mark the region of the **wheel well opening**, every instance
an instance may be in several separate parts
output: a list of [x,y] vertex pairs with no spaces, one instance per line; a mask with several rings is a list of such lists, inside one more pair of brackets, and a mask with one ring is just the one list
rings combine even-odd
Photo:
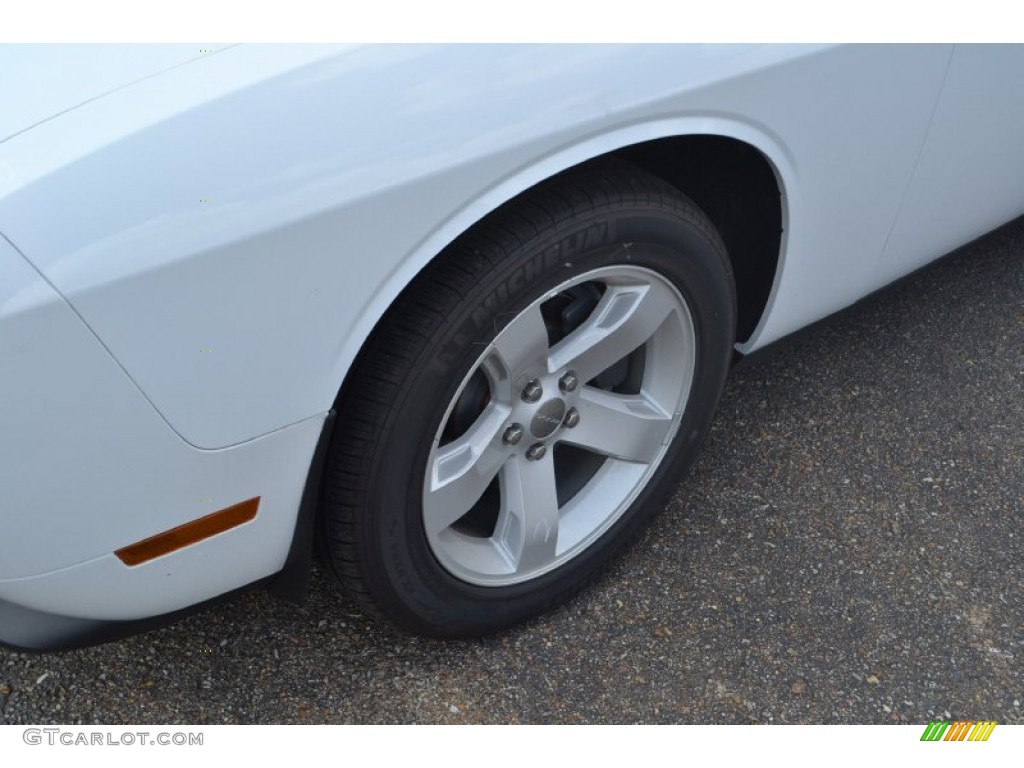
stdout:
[[628,161],[671,184],[693,200],[715,224],[727,248],[736,280],[737,302],[737,341],[745,341],[753,333],[767,305],[779,260],[782,230],[782,203],[778,180],[770,163],[756,148],[735,139],[708,135],[693,135],[658,139],[618,150],[609,154]]
[[[758,149],[739,140],[721,136],[697,134],[662,138],[628,146],[585,160],[581,166],[616,158],[627,161],[676,188],[691,199],[711,220],[722,237],[730,259],[736,284],[737,302],[736,341],[746,341],[754,331],[767,305],[779,262],[783,222],[782,213],[782,192],[771,163]],[[543,181],[508,200],[459,235],[445,250],[469,235],[479,225],[529,197]],[[350,368],[355,369],[380,327],[372,331]],[[346,379],[335,402],[336,407],[344,394]]]

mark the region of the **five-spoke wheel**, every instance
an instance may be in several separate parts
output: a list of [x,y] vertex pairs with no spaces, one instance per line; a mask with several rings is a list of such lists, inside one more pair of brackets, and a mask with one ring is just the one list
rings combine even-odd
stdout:
[[[423,523],[434,555],[453,575],[475,584],[494,586],[522,582],[548,572],[587,547],[624,512],[658,466],[678,426],[693,375],[696,341],[691,314],[677,288],[656,273],[640,266],[612,266],[586,272],[560,284],[514,317],[480,356],[450,404],[427,462],[423,495]],[[564,307],[588,301],[574,327],[565,328]],[[466,399],[476,404],[475,419],[467,425]]]

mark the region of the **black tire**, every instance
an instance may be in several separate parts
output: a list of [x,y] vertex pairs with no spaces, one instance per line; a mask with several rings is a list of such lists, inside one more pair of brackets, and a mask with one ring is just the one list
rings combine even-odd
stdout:
[[[589,582],[638,532],[688,470],[706,434],[726,378],[734,340],[736,301],[730,262],[718,233],[704,213],[673,187],[627,164],[578,167],[550,180],[469,231],[445,251],[402,294],[369,339],[338,399],[338,421],[327,458],[321,514],[323,547],[329,569],[364,608],[406,630],[437,637],[464,637],[499,631],[560,604]],[[482,353],[502,329],[555,286],[597,269],[616,269],[641,268],[674,287],[689,312],[695,344],[691,380],[671,443],[650,464],[649,474],[624,508],[564,562],[553,558],[550,570],[516,583],[493,585],[470,582],[442,563],[424,525],[425,470],[447,411]],[[578,292],[597,290],[588,282]],[[563,411],[567,402],[548,409]]]

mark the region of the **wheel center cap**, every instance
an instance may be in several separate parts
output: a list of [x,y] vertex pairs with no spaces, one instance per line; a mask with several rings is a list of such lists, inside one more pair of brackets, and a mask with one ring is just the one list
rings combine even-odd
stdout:
[[535,413],[530,422],[530,432],[535,438],[542,439],[546,438],[556,431],[563,421],[566,410],[565,402],[558,398],[554,398],[544,403]]

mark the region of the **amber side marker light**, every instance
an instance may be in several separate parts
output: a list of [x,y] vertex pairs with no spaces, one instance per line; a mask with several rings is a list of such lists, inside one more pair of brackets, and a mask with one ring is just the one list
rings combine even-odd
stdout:
[[115,551],[118,558],[128,566],[135,566],[177,550],[181,549],[250,521],[256,517],[261,497],[254,497],[143,540]]

